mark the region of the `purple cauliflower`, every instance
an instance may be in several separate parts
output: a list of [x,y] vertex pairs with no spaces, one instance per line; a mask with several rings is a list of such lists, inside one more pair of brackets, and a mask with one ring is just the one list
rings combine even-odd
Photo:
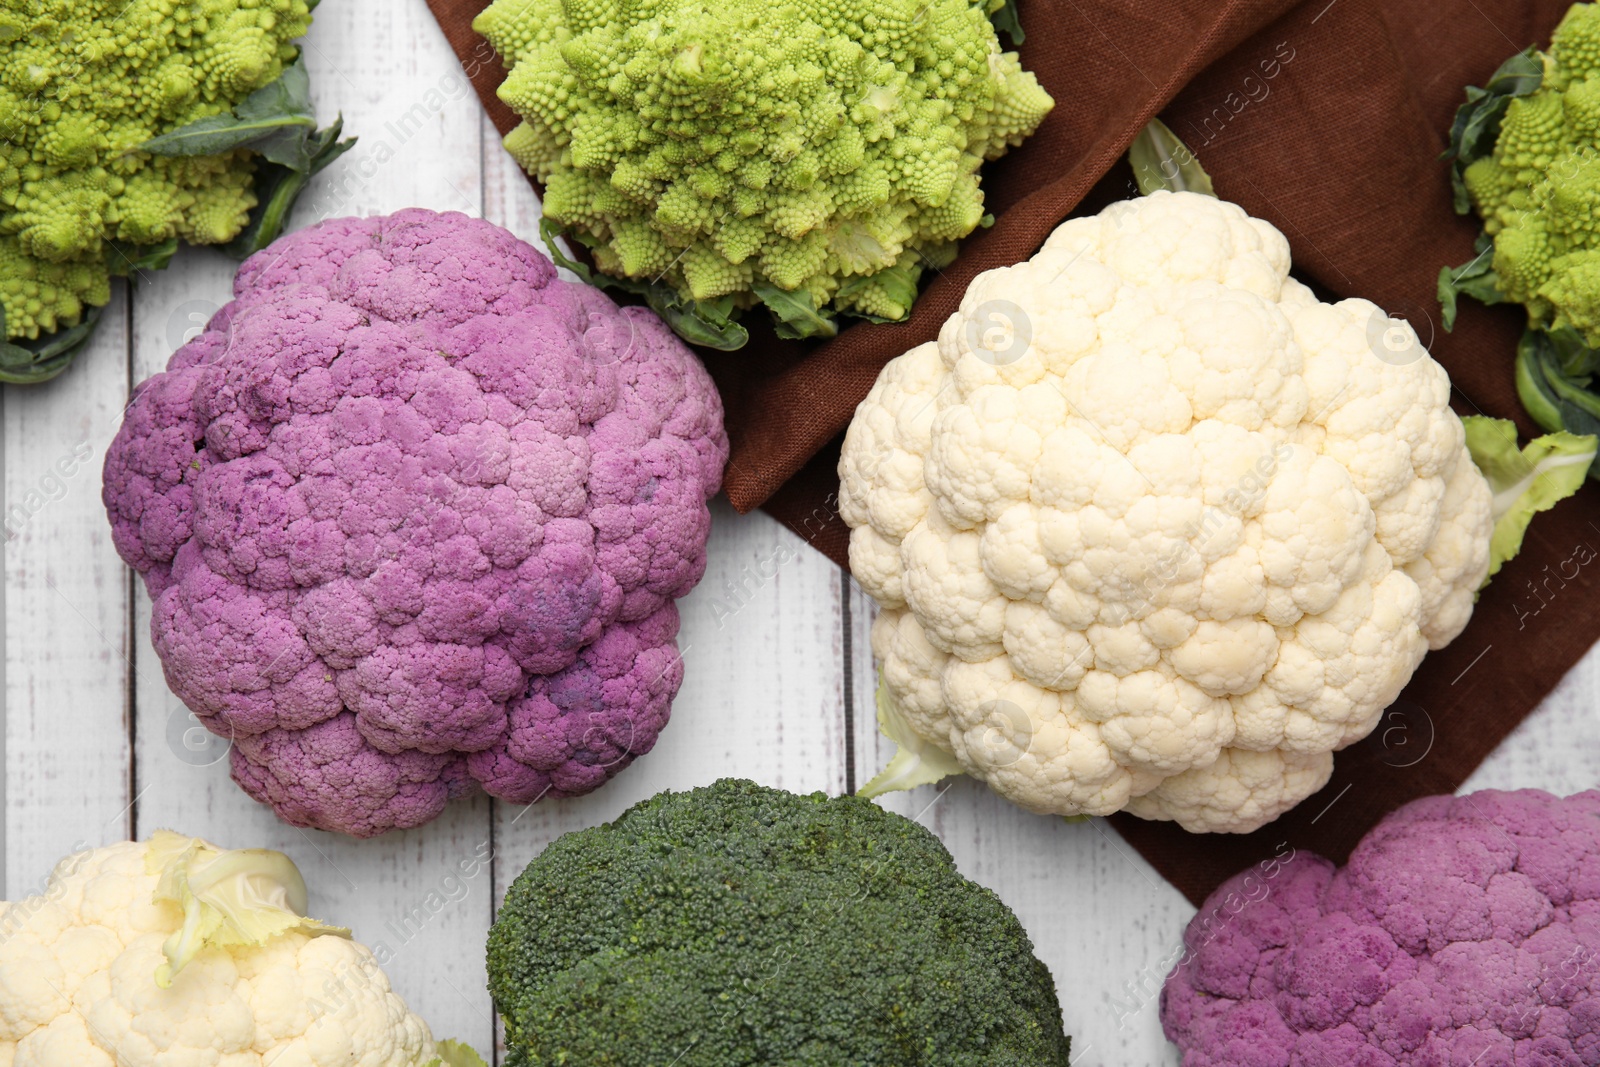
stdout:
[[1237,876],[1215,892],[1186,931],[1186,952],[1163,989],[1161,1012],[1166,1035],[1183,1049],[1184,1067],[1587,1067],[1600,1064],[1600,790],[1561,799],[1536,789],[1426,798],[1394,812],[1367,835],[1342,869],[1317,856],[1301,855]]
[[152,638],[171,688],[211,731],[230,738],[233,778],[286,821],[365,837],[435,818],[449,799],[478,787],[515,804],[590,792],[654,745],[682,679],[676,603],[704,574],[709,510],[727,455],[720,399],[702,365],[651,311],[619,307],[596,289],[559,280],[549,260],[501,228],[460,214],[411,209],[386,217],[332,220],[283,238],[239,268],[232,301],[136,393],[106,460],[103,496],[120,556],[141,574],[153,599]]

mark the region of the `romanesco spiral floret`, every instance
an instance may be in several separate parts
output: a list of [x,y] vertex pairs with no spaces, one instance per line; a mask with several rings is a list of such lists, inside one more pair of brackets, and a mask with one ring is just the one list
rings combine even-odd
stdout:
[[[505,139],[512,156],[545,186],[544,213],[591,243],[596,265],[604,272],[667,283],[692,301],[732,295],[740,307],[754,303],[752,288],[769,285],[827,301],[849,281],[889,270],[914,278],[934,250],[969,234],[985,217],[977,170],[1031,134],[1054,103],[1012,53],[1003,52],[982,3],[954,0],[496,0],[473,24],[498,50],[511,71],[499,94],[526,120]],[[902,318],[910,302],[859,284],[833,309]]]
[[250,93],[275,80],[297,53],[289,41],[305,32],[311,21],[307,0],[5,0],[0,9],[0,215],[0,293],[4,294],[7,337],[34,337],[78,322],[85,306],[108,301],[109,242],[146,245],[178,237],[196,243],[225,243],[242,231],[256,202],[252,189],[253,157],[243,150],[212,157],[164,158],[137,151],[138,145],[199,119],[229,111]]
[[1591,4],[1576,4],[1568,12],[1552,37],[1551,56],[1564,76],[1571,79],[1588,79],[1600,70],[1600,10]]
[[1593,262],[1600,254],[1600,5],[1574,4],[1554,33],[1540,89],[1509,101],[1492,156],[1473,161],[1461,174],[1468,193],[1494,243],[1493,264],[1502,296],[1525,305],[1534,326],[1574,326],[1591,346],[1600,344],[1600,270]]
[[76,323],[81,316],[85,305],[103,305],[110,300],[109,276],[102,265],[87,263],[52,263],[29,255],[22,250],[18,238],[0,235],[0,304],[3,308],[8,331],[14,336],[36,337]]

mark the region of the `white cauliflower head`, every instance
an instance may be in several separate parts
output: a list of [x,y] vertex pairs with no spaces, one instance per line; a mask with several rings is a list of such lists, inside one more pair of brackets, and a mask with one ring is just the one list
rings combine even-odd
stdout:
[[1035,812],[1176,818],[1187,830],[1250,832],[1326,784],[1334,751],[1367,735],[1425,655],[1462,631],[1489,565],[1491,492],[1465,448],[1462,421],[1448,408],[1449,379],[1407,326],[1363,299],[1324,304],[1289,275],[1289,246],[1278,230],[1230,203],[1194,193],[1158,192],[1061,225],[1032,260],[977,276],[938,338],[890,361],[855,414],[840,461],[842,516],[852,528],[851,571],[882,608],[872,634],[888,698],[908,730],[1020,805]]
[[341,930],[299,918],[305,885],[286,856],[264,850],[224,851],[199,840],[162,832],[147,842],[125,842],[71,855],[58,864],[42,894],[0,905],[0,1067],[422,1067],[437,1054],[429,1029],[392,990],[371,952]]

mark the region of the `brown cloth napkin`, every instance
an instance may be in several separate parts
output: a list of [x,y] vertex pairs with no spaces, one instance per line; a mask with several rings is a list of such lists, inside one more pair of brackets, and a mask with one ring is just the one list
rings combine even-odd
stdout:
[[[1409,320],[1455,381],[1457,408],[1515,419],[1525,435],[1537,432],[1516,400],[1510,368],[1521,317],[1513,308],[1484,309],[1468,300],[1452,335],[1439,330],[1434,288],[1438,269],[1470,260],[1477,223],[1452,211],[1447,168],[1437,160],[1465,84],[1481,84],[1504,59],[1532,44],[1545,45],[1569,0],[1406,0],[1022,0],[1023,60],[1058,103],[1035,137],[987,170],[984,186],[996,225],[968,239],[955,263],[929,282],[906,324],[856,324],[824,344],[779,341],[751,315],[751,344],[738,353],[703,353],[724,396],[732,448],[725,488],[739,510],[763,506],[832,558],[844,563],[848,533],[834,509],[839,436],[886,361],[935,335],[976,273],[1028,258],[1061,220],[1135,193],[1122,157],[1137,132],[1157,113],[1191,146],[1223,196],[1279,227],[1291,241],[1297,276],[1329,297],[1362,296]],[[1431,654],[1372,737],[1340,754],[1329,786],[1254,835],[1189,835],[1174,825],[1114,816],[1115,826],[1157,869],[1197,904],[1225,878],[1289,845],[1341,861],[1379,817],[1417,796],[1453,792],[1600,637],[1600,494],[1590,490],[1535,520],[1521,556],[1504,569],[1481,599],[1469,629],[1448,648]],[[493,95],[505,72],[489,47],[469,26],[487,0],[427,0],[497,125],[504,133],[517,120]]]

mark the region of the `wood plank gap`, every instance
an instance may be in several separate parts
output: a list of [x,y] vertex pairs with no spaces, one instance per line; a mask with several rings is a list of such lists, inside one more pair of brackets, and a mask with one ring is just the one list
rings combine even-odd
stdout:
[[[142,580],[125,566],[123,585],[126,614],[126,627],[124,653],[128,666],[125,682],[124,710],[126,731],[128,735],[128,795],[131,799],[125,819],[128,840],[138,840],[139,820],[138,730],[137,675],[139,666],[138,657],[136,587]],[[126,283],[129,289],[126,311],[126,343],[124,405],[131,402],[133,388],[137,381],[135,333],[135,304],[132,291],[135,282],[130,278]],[[113,435],[120,429],[121,416],[112,428]]]
[[850,592],[851,575],[847,567],[839,566],[839,581],[843,676],[842,680],[845,756],[846,793],[852,795],[856,792],[853,636],[853,616]]

